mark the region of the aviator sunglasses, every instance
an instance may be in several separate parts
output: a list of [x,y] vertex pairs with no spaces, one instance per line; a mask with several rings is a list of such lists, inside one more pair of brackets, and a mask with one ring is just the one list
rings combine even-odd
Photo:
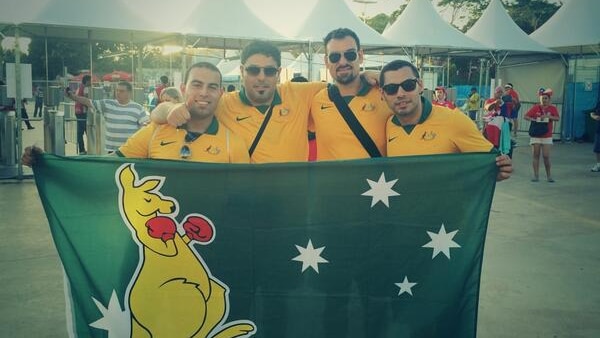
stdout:
[[187,159],[191,157],[191,150],[188,144],[193,142],[203,134],[201,133],[196,133],[187,131],[184,139],[185,143],[181,148],[180,151],[180,157],[183,159]]
[[270,77],[272,77],[276,75],[278,71],[278,68],[271,66],[264,67],[252,66],[246,66],[248,67],[244,67],[244,68],[249,75],[254,76],[258,76],[261,70],[263,70],[265,76]]
[[[343,56],[347,61],[352,62],[356,60],[358,56],[357,51],[353,50],[343,52]],[[337,52],[333,52],[328,54],[328,58],[331,63],[336,63],[340,61],[342,54],[342,53]]]
[[415,90],[417,86],[418,79],[416,78],[412,78],[414,79],[408,79],[399,84],[397,83],[390,83],[383,86],[382,89],[387,95],[392,95],[397,93],[400,86],[406,92],[411,92]]

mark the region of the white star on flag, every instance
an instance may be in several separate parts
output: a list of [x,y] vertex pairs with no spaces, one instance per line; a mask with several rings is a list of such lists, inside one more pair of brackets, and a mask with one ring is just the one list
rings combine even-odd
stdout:
[[450,260],[450,248],[460,248],[460,245],[453,241],[453,237],[457,234],[458,230],[453,231],[447,234],[443,222],[437,234],[429,231],[426,231],[431,239],[431,241],[421,247],[427,247],[433,249],[432,259],[436,257],[440,252],[444,253]]
[[418,283],[413,283],[408,281],[407,276],[405,276],[403,282],[401,283],[396,283],[394,284],[400,288],[398,295],[399,296],[405,292],[411,295],[412,297],[412,287],[416,285]]
[[392,189],[393,185],[397,182],[397,179],[388,182],[385,178],[385,174],[382,172],[380,177],[377,182],[367,179],[367,181],[371,189],[361,194],[364,196],[372,196],[371,208],[380,201],[384,204],[389,208],[389,197],[393,196],[397,196],[401,195]]
[[131,329],[130,324],[131,316],[129,311],[121,310],[121,306],[115,290],[113,290],[107,307],[105,308],[103,304],[93,297],[92,298],[103,317],[88,325],[92,327],[108,331],[108,338],[121,337],[129,337]]
[[319,274],[318,265],[320,263],[329,263],[327,260],[321,257],[321,253],[326,247],[314,248],[311,240],[309,239],[308,243],[306,248],[296,245],[295,245],[300,254],[291,260],[302,262],[302,273],[309,267],[313,268]]

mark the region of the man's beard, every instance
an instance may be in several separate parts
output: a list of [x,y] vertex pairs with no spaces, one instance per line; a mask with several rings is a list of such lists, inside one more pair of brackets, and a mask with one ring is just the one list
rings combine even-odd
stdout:
[[345,85],[352,83],[356,78],[357,76],[354,74],[349,74],[345,76],[340,76],[336,78],[336,82],[340,84]]

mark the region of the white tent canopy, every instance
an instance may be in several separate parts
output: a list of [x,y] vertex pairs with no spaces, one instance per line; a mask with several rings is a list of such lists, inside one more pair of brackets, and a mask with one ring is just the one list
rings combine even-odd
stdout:
[[[228,0],[224,1],[204,0],[197,0],[192,10],[188,12],[189,14],[180,26],[173,27],[174,30],[182,33],[200,38],[195,45],[199,43],[204,47],[217,47],[225,49],[241,49],[243,46],[242,40],[267,40],[275,42],[280,41],[291,42],[290,39],[280,34],[266,24],[261,20],[251,11],[243,0]],[[187,4],[180,6],[180,9],[185,8]]]
[[392,41],[401,46],[409,46],[414,48],[415,53],[421,54],[425,53],[430,54],[437,52],[441,52],[445,53],[451,50],[487,50],[488,48],[480,43],[466,36],[443,19],[438,13],[429,0],[412,0],[395,22],[384,31],[382,35]]
[[561,8],[546,22],[534,32],[530,34],[531,38],[543,45],[563,53],[576,54],[574,53],[588,54],[593,53],[600,54],[600,28],[598,28],[598,23],[600,12],[600,1],[596,0],[571,0],[565,2]]
[[[263,9],[260,13],[260,18],[272,27],[281,27],[282,34],[294,39],[319,44],[330,31],[340,27],[352,29],[358,36],[362,47],[392,47],[394,43],[386,39],[359,19],[350,9],[344,0],[306,0],[302,1],[292,0],[280,0],[274,6],[274,2],[265,0],[247,0],[247,4],[251,2]],[[253,8],[254,12],[258,12],[257,8]]]
[[511,52],[511,54],[527,52],[549,53],[553,52],[528,36],[511,18],[499,0],[491,0],[489,5],[478,20],[468,31],[466,35],[486,46],[489,50]]

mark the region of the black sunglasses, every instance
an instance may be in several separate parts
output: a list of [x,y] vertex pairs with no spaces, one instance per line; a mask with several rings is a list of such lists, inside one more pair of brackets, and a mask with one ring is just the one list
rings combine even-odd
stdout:
[[[343,56],[347,61],[352,62],[356,60],[358,56],[358,55],[357,51],[351,50],[349,51],[343,52]],[[342,54],[342,53],[337,52],[333,52],[328,54],[328,58],[331,63],[336,63],[340,61]]]
[[418,79],[416,78],[412,78],[414,79],[408,79],[399,84],[397,83],[390,83],[383,86],[382,89],[386,95],[392,95],[397,93],[400,86],[406,92],[411,92],[415,90],[417,86]]
[[252,66],[246,66],[248,67],[244,67],[244,68],[249,75],[254,76],[258,76],[261,70],[263,70],[265,76],[270,77],[272,77],[276,75],[278,71],[278,68],[271,66],[264,67]]

